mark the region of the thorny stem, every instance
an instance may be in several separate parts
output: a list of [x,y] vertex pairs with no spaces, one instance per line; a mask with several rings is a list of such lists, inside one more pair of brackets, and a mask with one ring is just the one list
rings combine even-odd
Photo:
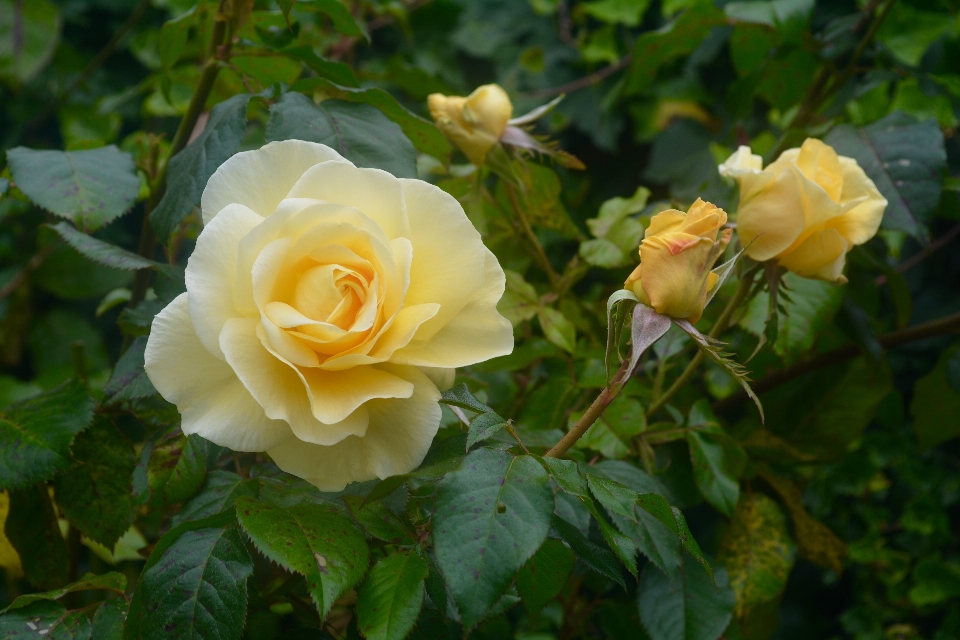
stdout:
[[503,182],[508,199],[513,210],[521,226],[522,231],[529,242],[534,252],[534,256],[539,265],[549,278],[552,287],[556,292],[560,287],[560,278],[553,268],[523,211],[518,200],[516,192],[512,185],[505,181]]
[[[719,336],[728,326],[733,315],[736,310],[748,296],[753,284],[756,268],[752,268],[744,274],[734,295],[715,322],[708,335],[712,338]],[[673,397],[692,377],[704,359],[703,351],[698,351],[686,368],[672,385],[654,402],[647,408],[646,417],[650,418],[665,407]]]
[[[172,158],[187,146],[191,134],[202,112],[223,62],[229,55],[228,26],[226,17],[222,14],[224,2],[222,0],[218,11],[210,44],[209,54],[203,67],[199,81],[173,139],[167,157]],[[141,256],[150,259],[154,257],[156,238],[149,219],[151,213],[159,203],[165,192],[167,168],[169,164],[169,159],[159,173],[144,208],[138,251]],[[134,307],[144,299],[150,281],[151,271],[147,269],[142,269],[136,272],[129,306]]]
[[[858,344],[849,344],[824,353],[809,360],[803,361],[789,367],[773,372],[751,385],[755,393],[760,394],[805,374],[850,360],[861,354],[861,350]],[[878,342],[886,349],[894,348],[908,343],[931,338],[949,333],[960,332],[960,312],[933,321],[889,333],[878,337]],[[713,404],[715,412],[723,412],[734,407],[747,397],[745,393],[740,390]]]
[[571,429],[559,442],[544,455],[548,457],[558,458],[565,454],[586,432],[596,421],[612,401],[616,398],[623,386],[629,374],[630,358],[626,358],[610,382],[601,392],[583,415]]

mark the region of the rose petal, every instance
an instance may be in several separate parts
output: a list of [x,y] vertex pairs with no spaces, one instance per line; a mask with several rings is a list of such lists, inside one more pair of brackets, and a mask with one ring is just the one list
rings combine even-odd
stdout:
[[145,372],[163,397],[176,405],[182,416],[181,429],[186,434],[197,434],[217,444],[239,451],[263,451],[294,437],[287,422],[268,418],[261,407],[242,384],[232,368],[209,353],[197,337],[188,309],[188,293],[182,293],[155,317],[145,352]]
[[830,281],[841,281],[845,259],[845,255],[849,248],[848,243],[836,229],[828,228],[812,234],[794,250],[779,258],[780,265],[803,277],[824,279]]

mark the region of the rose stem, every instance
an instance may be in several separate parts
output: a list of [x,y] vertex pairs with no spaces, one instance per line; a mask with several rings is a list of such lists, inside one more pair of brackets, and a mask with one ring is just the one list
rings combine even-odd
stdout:
[[503,183],[509,201],[521,225],[524,234],[534,250],[534,256],[539,265],[549,278],[552,288],[557,292],[560,288],[560,279],[550,263],[546,255],[542,246],[536,236],[520,205],[515,191],[512,185],[505,181]]

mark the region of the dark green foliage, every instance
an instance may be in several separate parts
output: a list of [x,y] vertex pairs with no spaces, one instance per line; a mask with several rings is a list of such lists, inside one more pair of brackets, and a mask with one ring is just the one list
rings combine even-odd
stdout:
[[110,379],[104,389],[104,393],[110,403],[134,400],[154,395],[156,391],[146,374],[144,370],[144,353],[147,340],[142,336],[135,339],[127,350],[118,360]]
[[434,534],[437,562],[454,597],[465,627],[471,629],[484,618],[490,608],[500,599],[516,572],[537,549],[548,534],[553,506],[553,497],[547,485],[547,472],[530,456],[515,456],[503,451],[480,449],[467,456],[459,470],[449,474],[440,486],[435,516],[437,523]]
[[516,576],[516,585],[519,596],[529,612],[535,614],[562,591],[574,567],[576,558],[573,552],[557,540],[547,539],[533,556],[523,566]]
[[21,487],[37,481],[50,479],[58,472],[66,469],[70,463],[69,447],[75,436],[89,425],[92,418],[93,403],[82,384],[75,382],[67,382],[51,391],[7,408],[0,420],[0,487],[5,488]]
[[132,477],[136,462],[134,448],[109,420],[97,415],[90,428],[77,436],[72,448],[74,464],[58,476],[54,485],[57,504],[71,524],[88,538],[110,548],[129,527],[134,517],[132,498]]
[[39,484],[23,489],[9,491],[9,510],[3,531],[20,558],[24,573],[31,584],[40,589],[50,589],[58,587],[67,582],[67,548],[58,526],[54,509],[45,485]]
[[428,573],[428,567],[425,561],[412,551],[388,556],[375,564],[358,592],[357,607],[358,627],[363,635],[370,640],[401,640],[406,637],[418,618],[424,597],[424,582]]
[[181,435],[154,448],[150,456],[147,477],[152,500],[160,504],[166,504],[182,502],[190,498],[201,487],[207,470],[207,460],[210,443],[199,436],[193,435],[185,437]]
[[715,582],[697,565],[687,565],[675,574],[665,574],[655,567],[649,566],[643,571],[638,590],[638,604],[641,621],[652,640],[705,640],[718,638],[731,620],[735,599],[725,571],[719,567],[714,574]]

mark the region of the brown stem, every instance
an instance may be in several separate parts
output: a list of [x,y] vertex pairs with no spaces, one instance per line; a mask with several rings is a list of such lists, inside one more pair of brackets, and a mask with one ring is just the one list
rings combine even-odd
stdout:
[[522,93],[526,97],[537,98],[552,97],[577,91],[598,83],[607,77],[629,65],[632,60],[632,54],[627,54],[617,62],[577,80],[555,87]]
[[625,383],[631,359],[626,357],[611,381],[601,392],[583,415],[571,429],[559,442],[544,455],[548,457],[558,458],[565,454],[586,432],[596,421],[608,406],[617,396]]
[[539,265],[549,278],[552,288],[557,292],[560,288],[560,278],[553,268],[523,211],[519,203],[515,189],[506,181],[502,181],[509,201],[524,234],[534,252],[534,256]]
[[[735,311],[750,293],[757,267],[753,267],[745,272],[734,295],[715,322],[708,334],[710,338],[715,338],[728,328],[731,319]],[[698,351],[694,357],[674,383],[655,401],[648,408],[646,414],[648,419],[664,408],[673,397],[691,378],[705,358],[703,351]]]
[[[751,385],[755,393],[761,394],[802,375],[851,360],[861,354],[861,348],[856,344],[847,344],[810,359],[771,373]],[[878,337],[879,344],[886,349],[891,349],[905,344],[938,336],[953,332],[960,332],[960,312],[940,319],[889,333]],[[724,412],[736,406],[747,397],[745,392],[740,390],[713,404],[715,412]]]

